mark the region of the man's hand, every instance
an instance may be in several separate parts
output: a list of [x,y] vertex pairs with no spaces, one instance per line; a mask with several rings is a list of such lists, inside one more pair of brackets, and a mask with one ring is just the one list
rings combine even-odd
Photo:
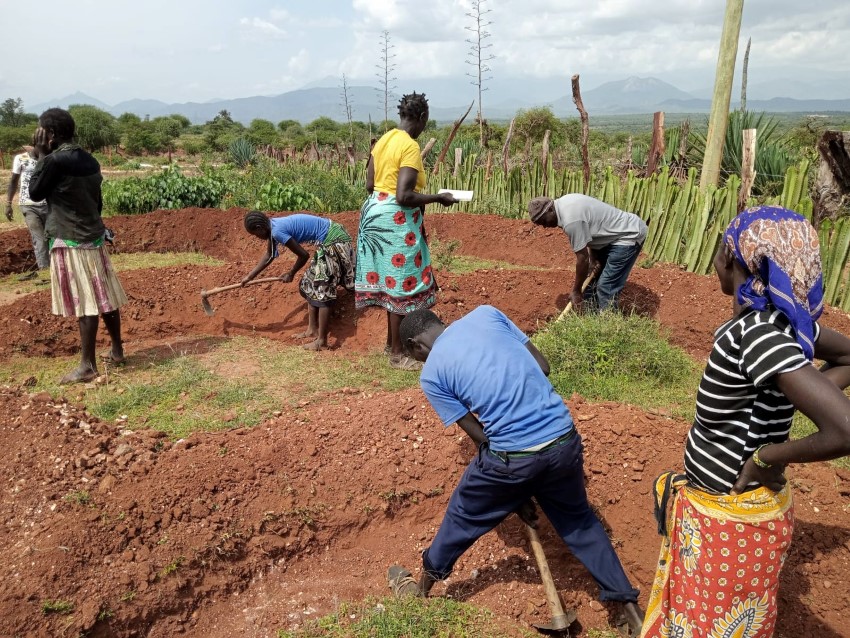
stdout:
[[13,211],[12,202],[7,202],[5,211],[5,215],[8,221],[12,221],[13,215]]
[[290,272],[289,272],[280,276],[280,280],[284,283],[289,283],[293,281],[294,275]]
[[572,310],[577,313],[580,312],[583,306],[583,294],[579,292],[573,291],[570,294],[570,302],[572,305]]
[[516,510],[516,514],[520,517],[521,520],[531,527],[535,529],[537,528],[538,516],[536,505],[532,499],[530,499],[525,502]]
[[248,283],[251,281],[251,277],[245,277],[240,281],[240,285],[243,287]]
[[745,463],[730,493],[734,495],[740,494],[747,490],[749,484],[755,482],[774,492],[778,492],[782,490],[787,480],[784,475],[784,465],[777,465],[767,468],[762,468],[755,464],[751,456]]

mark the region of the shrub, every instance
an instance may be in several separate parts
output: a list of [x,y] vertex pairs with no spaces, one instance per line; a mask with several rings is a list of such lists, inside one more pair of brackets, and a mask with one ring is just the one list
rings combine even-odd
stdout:
[[256,150],[254,145],[249,140],[244,137],[240,137],[230,142],[228,150],[230,161],[239,168],[244,168],[255,160]]
[[142,178],[132,177],[121,180],[105,182],[103,188],[104,205],[108,211],[126,214],[135,214],[148,212],[159,209],[177,209],[187,207],[216,207],[220,205],[228,187],[225,181],[209,175],[194,177],[184,176],[176,165],[168,165],[159,173]]
[[321,210],[323,206],[321,200],[303,187],[297,184],[284,185],[277,181],[266,182],[260,189],[259,198],[255,204],[255,208],[270,211]]

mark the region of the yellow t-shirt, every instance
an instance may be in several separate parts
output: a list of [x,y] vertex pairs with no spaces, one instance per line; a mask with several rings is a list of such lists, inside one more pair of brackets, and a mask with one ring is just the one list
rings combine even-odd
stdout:
[[426,184],[426,177],[418,143],[410,137],[408,133],[400,129],[393,129],[382,136],[376,143],[371,152],[374,169],[374,192],[384,192],[395,195],[397,189],[398,175],[401,167],[409,167],[418,171],[415,192],[422,192]]

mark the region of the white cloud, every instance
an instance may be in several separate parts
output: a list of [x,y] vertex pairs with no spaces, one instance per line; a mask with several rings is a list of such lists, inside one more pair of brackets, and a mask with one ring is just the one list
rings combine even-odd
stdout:
[[256,17],[250,18],[242,17],[239,22],[244,34],[248,36],[259,36],[274,39],[283,39],[287,37],[287,32],[278,26],[266,20]]

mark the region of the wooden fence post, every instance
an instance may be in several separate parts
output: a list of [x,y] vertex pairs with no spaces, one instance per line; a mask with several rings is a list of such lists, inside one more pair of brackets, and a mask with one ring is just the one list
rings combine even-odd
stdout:
[[440,165],[444,160],[446,154],[460,126],[470,111],[475,102],[473,101],[462,117],[455,122],[451,131],[444,144],[440,154],[432,170],[432,174],[436,174]]
[[738,211],[743,210],[751,194],[756,175],[755,166],[757,135],[757,129],[745,129],[743,132],[742,165],[741,175],[742,181],[738,199]]
[[457,147],[455,150],[454,166],[453,173],[453,177],[457,177],[459,173],[460,166],[462,162],[463,149],[461,147]]
[[585,188],[587,190],[590,184],[590,169],[588,149],[589,127],[588,115],[583,104],[580,91],[579,75],[577,74],[572,76],[571,80],[573,100],[580,115],[582,126],[581,147]]
[[543,196],[548,196],[548,181],[549,173],[548,169],[549,151],[549,147],[551,131],[548,128],[545,132],[542,145],[542,155],[541,159],[543,175]]
[[515,121],[514,117],[510,122],[508,132],[507,132],[502,152],[502,161],[503,169],[506,179],[508,174],[508,160],[510,148],[510,145],[514,129]]

